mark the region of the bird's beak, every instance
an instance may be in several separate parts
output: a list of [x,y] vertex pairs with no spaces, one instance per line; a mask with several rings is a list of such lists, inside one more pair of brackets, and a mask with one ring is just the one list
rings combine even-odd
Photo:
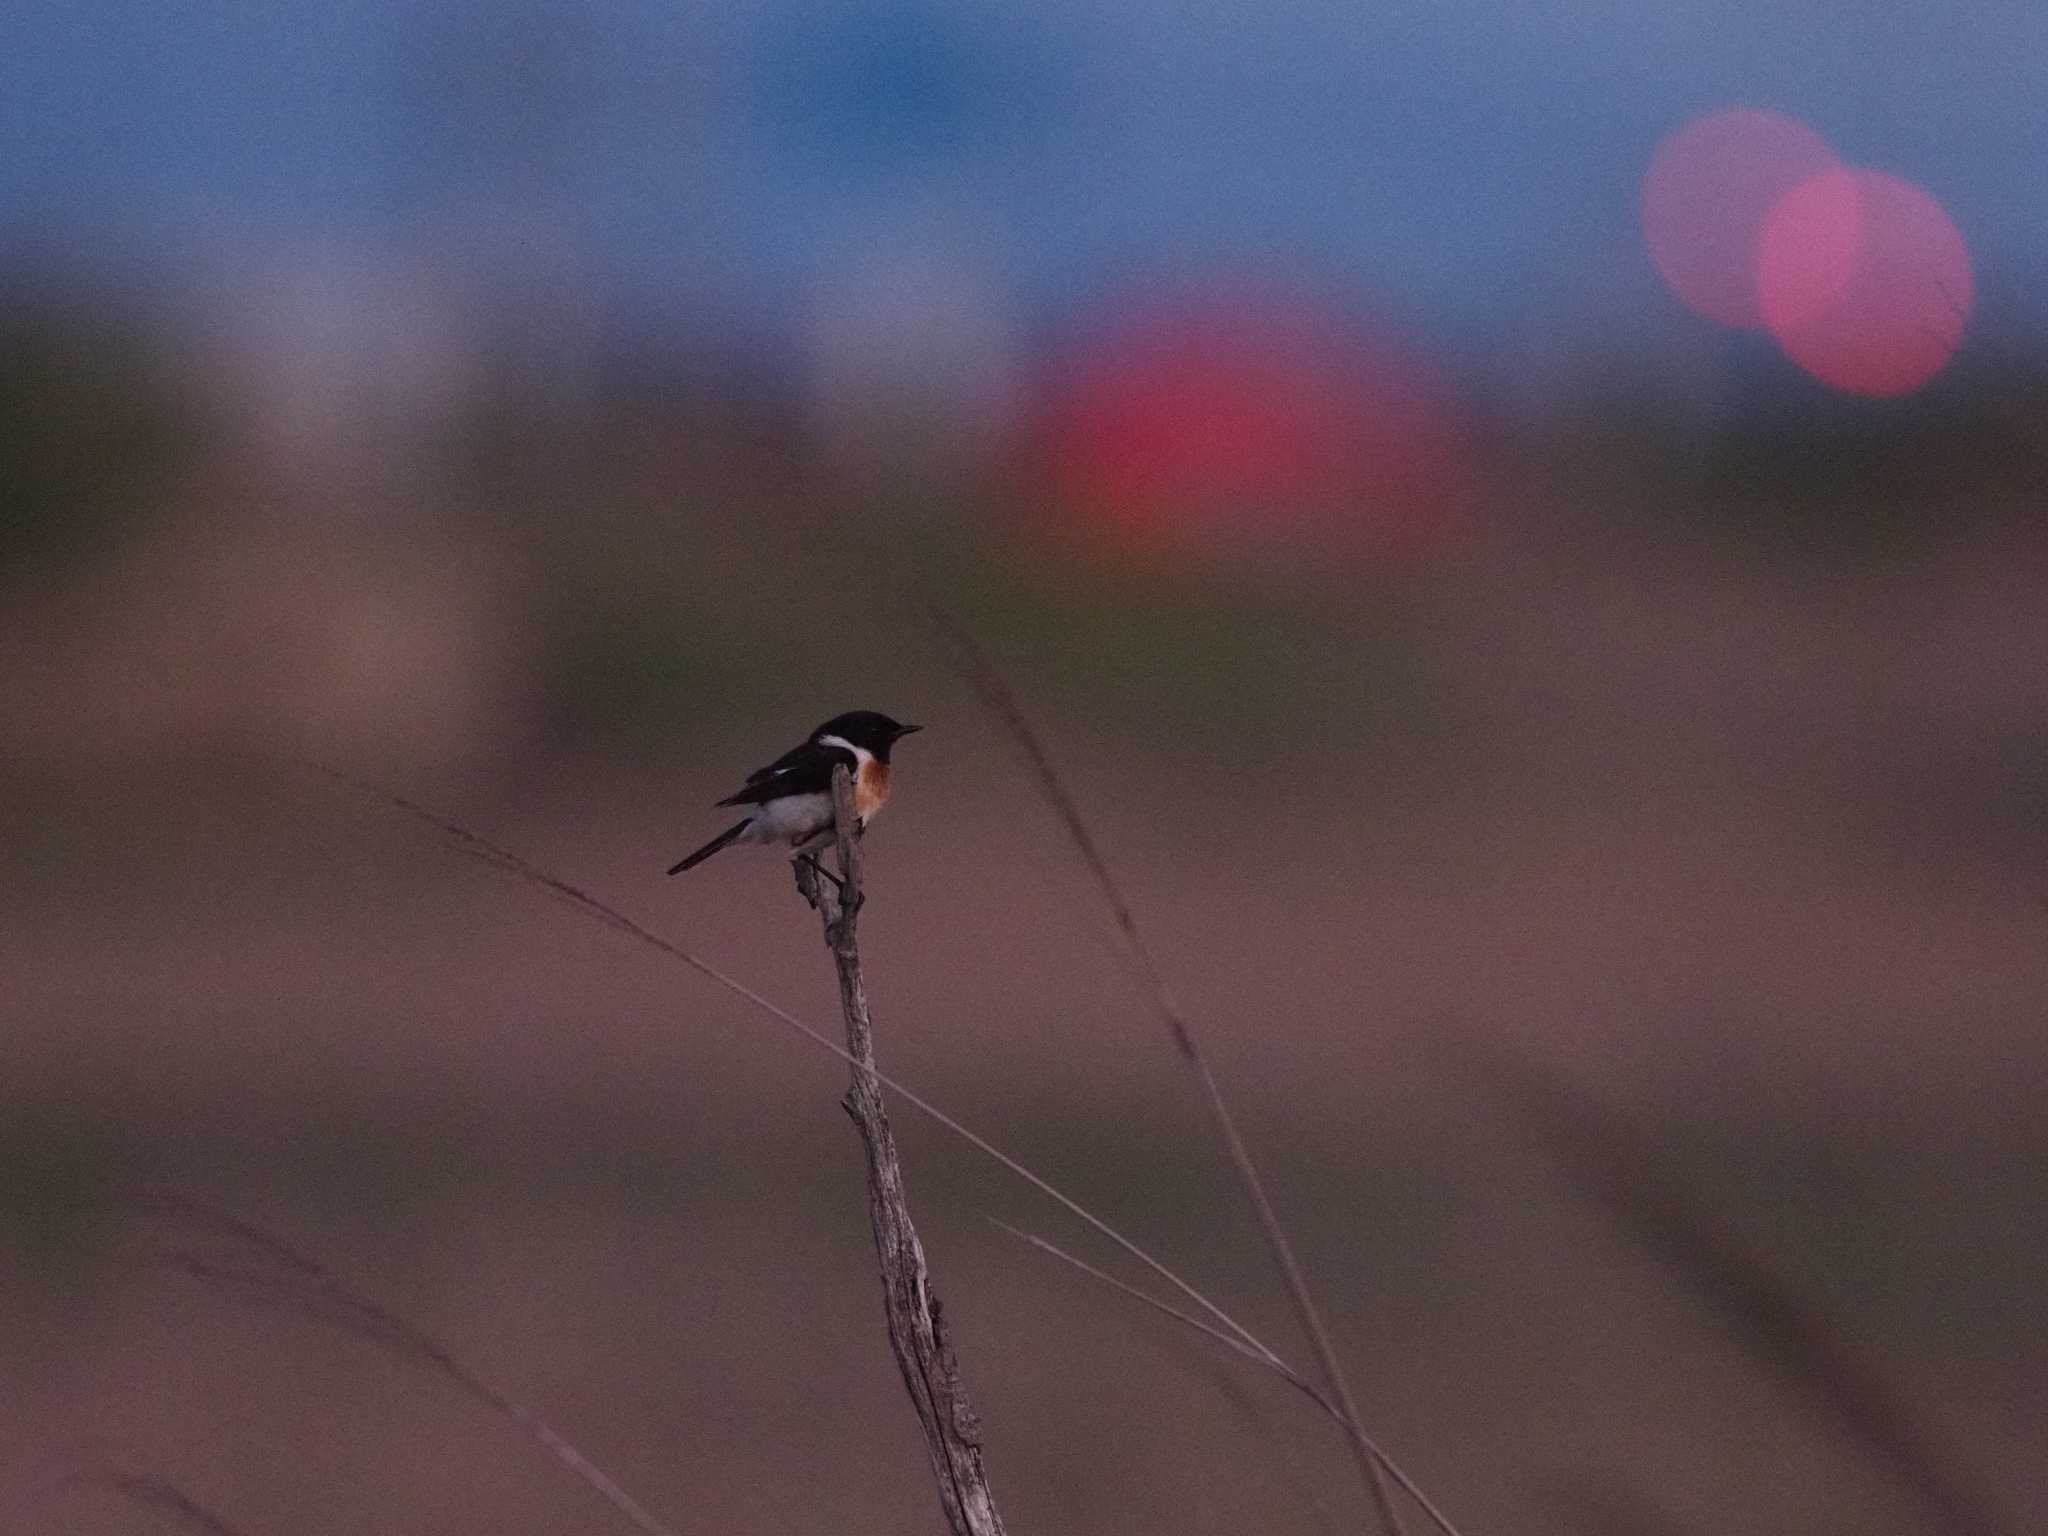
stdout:
[[905,725],[900,727],[898,733],[899,737],[915,733],[924,729],[921,725],[915,724]]

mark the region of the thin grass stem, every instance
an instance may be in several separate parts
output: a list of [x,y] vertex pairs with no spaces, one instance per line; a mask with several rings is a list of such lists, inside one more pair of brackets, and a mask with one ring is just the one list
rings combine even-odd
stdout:
[[1167,1029],[1176,1048],[1196,1075],[1205,1101],[1279,1272],[1299,1324],[1314,1349],[1326,1388],[1341,1408],[1348,1442],[1384,1528],[1395,1536],[1405,1535],[1387,1483],[1393,1469],[1364,1433],[1358,1408],[1326,1324],[1312,1298],[1305,1275],[1207,1059],[1141,933],[1131,907],[1064,782],[1012,690],[962,623],[935,606],[928,611],[933,628],[954,651],[956,675],[1011,734],[1031,766],[1040,788],[1090,872],[1124,942],[1132,972]]
[[[1341,1428],[1346,1428],[1341,1410],[1313,1385],[1285,1363],[1269,1360],[1244,1347],[1239,1341],[1078,1258],[1043,1238],[1023,1231],[991,1216],[991,1223],[1021,1241],[1065,1263],[1089,1277],[1218,1342],[1271,1371],[1310,1400],[1323,1413]],[[1458,1530],[1419,1486],[1368,1437],[1368,1446],[1382,1461],[1393,1480],[1414,1499],[1443,1536],[1462,1536]]]

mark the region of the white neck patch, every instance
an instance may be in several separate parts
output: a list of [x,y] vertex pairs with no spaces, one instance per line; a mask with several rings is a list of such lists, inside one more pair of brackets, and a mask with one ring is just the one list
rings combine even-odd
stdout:
[[854,756],[857,770],[863,769],[875,760],[873,753],[837,735],[827,734],[817,738],[819,745],[844,749]]

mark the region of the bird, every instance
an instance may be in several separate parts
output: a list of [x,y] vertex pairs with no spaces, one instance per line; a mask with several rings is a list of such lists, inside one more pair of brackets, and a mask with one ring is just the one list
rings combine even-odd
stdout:
[[696,866],[729,845],[786,843],[800,855],[834,833],[833,770],[842,764],[852,772],[857,830],[863,830],[890,797],[890,753],[898,740],[923,728],[918,725],[905,725],[877,711],[861,710],[839,714],[821,724],[798,746],[748,776],[745,786],[716,805],[748,807],[746,816],[668,869],[670,877]]

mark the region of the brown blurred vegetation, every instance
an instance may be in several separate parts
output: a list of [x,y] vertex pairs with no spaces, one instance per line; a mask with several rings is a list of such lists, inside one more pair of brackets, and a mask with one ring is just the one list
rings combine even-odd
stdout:
[[[920,1529],[935,1517],[874,1308],[854,1146],[834,1104],[841,1076],[698,984],[464,860],[305,767],[330,762],[424,799],[593,888],[811,1018],[830,1020],[831,975],[777,860],[722,859],[687,882],[659,878],[736,776],[839,707],[879,706],[931,726],[901,756],[900,804],[871,840],[870,964],[885,1064],[1288,1339],[1284,1304],[1194,1103],[1113,962],[1082,880],[1003,743],[937,661],[918,604],[939,599],[976,629],[1038,716],[1209,1038],[1354,1365],[1372,1429],[1469,1532],[1915,1532],[1928,1528],[1897,1487],[1463,1080],[1443,1040],[1511,1044],[1632,1119],[1923,1414],[1946,1457],[2019,1532],[2048,1520],[2037,1463],[2048,1412],[2044,983],[2048,983],[2048,429],[2040,371],[1979,355],[1909,406],[1850,405],[1736,359],[1740,406],[1702,419],[1621,368],[1588,370],[1539,422],[1473,407],[1478,505],[1400,558],[1291,544],[1284,518],[1245,542],[1143,558],[1074,541],[1023,446],[964,455],[939,426],[894,419],[884,454],[850,470],[773,368],[730,366],[678,336],[551,354],[546,337],[464,315],[445,349],[316,377],[205,322],[21,280],[0,318],[0,702],[6,1114],[0,1120],[0,1446],[21,1530],[147,1528],[146,1517],[46,1483],[78,1444],[110,1440],[247,1531],[605,1530],[612,1516],[499,1424],[347,1337],[106,1257],[108,1191],[133,1179],[189,1186],[268,1224],[480,1362],[684,1530]],[[981,1212],[1074,1237],[970,1155],[912,1122],[904,1154],[1015,1530],[1323,1531],[1357,1526],[1338,1441],[1276,1389],[993,1234]]]

